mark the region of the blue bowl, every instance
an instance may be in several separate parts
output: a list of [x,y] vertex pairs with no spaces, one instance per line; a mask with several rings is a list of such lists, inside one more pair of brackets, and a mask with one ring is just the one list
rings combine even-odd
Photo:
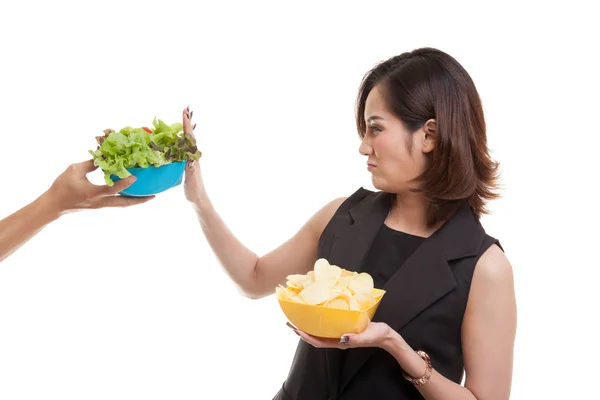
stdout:
[[[182,183],[182,180],[186,162],[182,161],[163,165],[159,167],[150,166],[146,168],[129,168],[127,170],[138,179],[129,187],[120,192],[121,195],[135,197],[141,197],[153,195],[165,191]],[[116,182],[121,179],[115,175],[111,175],[111,179]]]

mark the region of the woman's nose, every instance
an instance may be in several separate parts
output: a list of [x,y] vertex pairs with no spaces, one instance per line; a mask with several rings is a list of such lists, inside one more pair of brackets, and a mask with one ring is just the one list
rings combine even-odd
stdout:
[[360,146],[359,147],[359,153],[362,155],[367,156],[371,155],[372,151],[372,147],[363,139]]

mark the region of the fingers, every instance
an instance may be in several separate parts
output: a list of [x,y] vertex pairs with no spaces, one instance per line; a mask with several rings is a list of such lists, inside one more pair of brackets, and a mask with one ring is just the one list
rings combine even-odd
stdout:
[[93,204],[94,208],[115,207],[128,207],[140,204],[145,203],[155,198],[155,196],[141,197],[109,196],[111,197],[103,197],[95,200]]
[[297,328],[289,322],[286,322],[286,325],[297,335],[305,341],[310,344],[316,347],[327,347],[329,346],[324,346],[323,342],[320,339],[313,336],[309,335],[302,331]]
[[188,105],[183,111],[183,117],[184,121],[191,121],[193,115],[193,111],[190,111],[190,109]]
[[346,349],[360,344],[360,335],[352,334],[346,334],[341,336],[340,340],[335,339],[323,338],[318,337],[310,335],[297,328],[289,322],[287,322],[286,325],[303,340],[308,343],[315,347],[320,348],[331,348]]
[[286,322],[286,325],[293,330],[297,330],[298,329],[289,322]]
[[191,119],[192,120],[194,111],[190,111],[190,109],[188,105],[183,111],[182,115],[183,119],[183,123],[184,133],[194,136],[194,131],[196,127],[196,123],[192,125]]
[[88,183],[91,187],[89,189],[90,197],[93,199],[101,197],[112,196],[117,195],[118,193],[132,185],[135,181],[136,177],[132,175],[128,177],[115,182],[113,186],[103,185],[96,185]]
[[325,339],[316,337],[308,334],[300,330],[296,329],[293,331],[303,340],[308,343],[317,348],[340,348],[338,340],[332,339]]
[[89,184],[93,187],[90,189],[91,195],[88,200],[91,208],[118,207],[127,207],[147,202],[155,198],[155,196],[137,197],[129,197],[117,195],[118,193],[132,185],[137,178],[133,175],[115,182],[113,186],[103,185],[95,185]]
[[286,325],[290,328],[291,328],[294,333],[299,336],[302,337],[297,328],[293,326],[290,322],[287,322]]
[[122,179],[114,183],[113,187],[108,187],[108,191],[109,191],[108,195],[114,195],[131,186],[137,179],[135,176],[132,175],[124,179]]

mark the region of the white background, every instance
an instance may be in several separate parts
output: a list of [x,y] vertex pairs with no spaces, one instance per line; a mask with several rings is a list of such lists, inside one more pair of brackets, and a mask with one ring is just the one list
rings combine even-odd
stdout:
[[[572,0],[559,7],[541,3],[475,3],[369,2],[359,4],[326,2],[128,2],[7,1],[0,4],[1,218],[17,210],[40,195],[68,164],[85,160],[103,129],[150,124],[155,115],[169,123],[179,121],[182,109],[189,104],[194,112],[206,184],[215,206],[233,232],[251,249],[261,255],[283,243],[321,206],[362,186],[372,188],[354,125],[354,100],[362,75],[381,60],[421,46],[434,46],[455,56],[473,77],[484,103],[491,153],[502,164],[504,197],[489,205],[493,213],[482,221],[489,234],[500,239],[514,268],[519,312],[512,399],[594,398],[599,353],[597,319],[598,288],[596,166],[598,154],[598,94],[597,22],[590,8]],[[286,378],[297,342],[273,296],[256,301],[243,298],[222,271],[205,240],[180,186],[139,207],[75,213],[56,221],[0,266],[0,399],[271,399]],[[102,174],[95,170],[90,179],[101,184]]]

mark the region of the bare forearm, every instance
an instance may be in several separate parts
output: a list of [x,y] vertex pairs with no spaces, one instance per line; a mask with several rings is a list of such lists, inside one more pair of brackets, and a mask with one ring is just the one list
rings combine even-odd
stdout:
[[417,388],[423,397],[427,400],[478,400],[469,389],[446,378],[433,369],[431,377],[428,383],[424,385],[417,386]]
[[216,211],[209,198],[203,186],[198,192],[198,201],[195,201],[193,205],[197,215],[203,232],[210,246],[220,262],[222,266],[230,277],[247,296],[252,297],[257,297],[257,293],[261,292],[261,288],[256,287],[257,281],[255,275],[256,267],[259,257],[240,242],[229,229]]
[[46,193],[34,201],[8,217],[0,221],[0,262],[5,259],[28,241],[49,223],[58,218],[60,214]]
[[[423,385],[415,386],[426,400],[478,400],[469,389],[450,380],[441,375],[434,369],[428,382]],[[389,338],[383,348],[391,354],[398,362],[403,370],[412,377],[420,377],[424,375],[427,364],[397,333],[392,331]]]

